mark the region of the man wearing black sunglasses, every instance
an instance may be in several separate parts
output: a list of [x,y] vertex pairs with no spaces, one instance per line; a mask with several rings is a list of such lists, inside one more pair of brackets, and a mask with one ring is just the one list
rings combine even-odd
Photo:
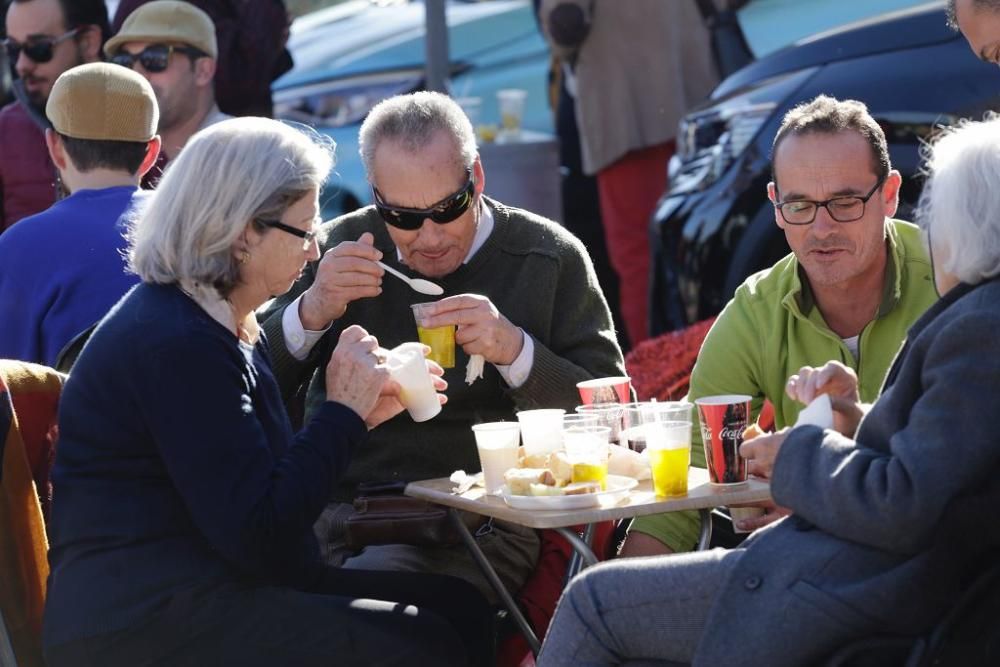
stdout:
[[193,134],[199,130],[230,117],[219,110],[215,100],[214,81],[218,49],[215,28],[208,14],[188,2],[177,0],[155,0],[140,7],[128,16],[119,32],[104,45],[104,52],[111,62],[135,70],[147,79],[153,87],[160,109],[159,131],[163,144],[159,159],[143,180],[143,187],[154,187],[169,160],[176,157]]
[[[378,427],[354,459],[327,512],[323,535],[330,562],[350,567],[438,571],[468,579],[492,599],[495,595],[463,546],[424,548],[402,545],[368,547],[358,556],[345,550],[342,524],[360,482],[448,477],[455,469],[479,470],[479,461],[471,427],[474,423],[515,419],[515,410],[543,407],[572,409],[580,402],[575,383],[585,379],[623,374],[623,362],[606,304],[585,247],[560,225],[522,210],[508,207],[485,196],[486,179],[471,124],[458,105],[444,95],[423,92],[395,97],[380,103],[369,114],[360,131],[360,146],[375,204],[325,225],[324,258],[310,267],[291,293],[275,302],[265,323],[277,377],[289,393],[324,365],[341,330],[354,323],[364,326],[385,348],[418,338],[410,304],[434,299],[417,294],[396,278],[386,277],[376,261],[432,280],[445,288],[425,327],[456,325],[456,364],[446,371],[448,401],[435,419],[417,424],[404,415]],[[534,568],[539,546],[535,532],[498,521],[483,527],[478,541],[509,590],[517,590]],[[483,377],[467,384],[467,367],[471,355],[481,355],[486,362]],[[310,404],[322,396],[314,379],[309,396]]]
[[5,18],[7,36],[4,42],[5,53],[18,78],[14,83],[15,100],[0,111],[0,232],[24,217],[45,209],[55,201],[58,193],[57,174],[46,150],[44,132],[50,125],[44,114],[44,108],[55,80],[65,71],[80,64],[99,61],[101,45],[109,30],[107,12],[103,0],[15,0],[8,7]]

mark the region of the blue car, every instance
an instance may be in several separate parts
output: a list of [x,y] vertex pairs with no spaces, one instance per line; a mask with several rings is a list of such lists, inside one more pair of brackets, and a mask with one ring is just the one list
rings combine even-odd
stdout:
[[[326,219],[369,203],[372,197],[358,153],[358,128],[370,109],[378,102],[393,95],[425,89],[425,9],[422,2],[403,2],[354,0],[303,16],[294,22],[289,44],[295,67],[273,84],[276,118],[309,124],[336,142],[337,171],[324,193],[323,215]],[[494,0],[487,2],[446,2],[451,73],[450,92],[454,97],[481,97],[480,123],[499,123],[495,91],[506,88],[520,88],[528,91],[523,128],[551,134],[553,130],[551,113],[547,106],[546,87],[549,59],[547,47],[537,28],[529,0]]]

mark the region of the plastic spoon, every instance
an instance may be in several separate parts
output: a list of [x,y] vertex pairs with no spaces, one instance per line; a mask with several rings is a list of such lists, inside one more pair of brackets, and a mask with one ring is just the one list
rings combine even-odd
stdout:
[[440,295],[444,292],[443,288],[436,284],[427,280],[409,277],[380,261],[376,263],[389,273],[397,277],[409,285],[411,289],[423,294],[430,295]]

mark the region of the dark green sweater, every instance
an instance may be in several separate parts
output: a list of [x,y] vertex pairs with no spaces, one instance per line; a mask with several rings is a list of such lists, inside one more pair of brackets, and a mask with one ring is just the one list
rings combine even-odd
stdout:
[[[407,481],[446,476],[457,469],[480,470],[471,425],[482,422],[515,419],[515,410],[558,406],[570,411],[580,402],[575,383],[588,378],[624,375],[623,359],[615,337],[607,304],[600,290],[590,258],[580,241],[553,221],[485,199],[494,214],[494,230],[470,261],[446,277],[433,279],[445,289],[444,297],[466,293],[486,295],[504,316],[535,339],[532,370],[527,380],[515,390],[508,387],[494,366],[486,363],[484,377],[468,387],[464,381],[468,356],[457,347],[455,368],[446,370],[448,402],[436,418],[416,425],[405,412],[374,430],[366,447],[357,451],[334,498],[345,502],[353,498],[358,481]],[[271,344],[275,372],[286,396],[313,376],[307,401],[311,408],[325,399],[324,374],[314,372],[324,368],[343,328],[356,323],[377,337],[382,347],[391,348],[403,342],[418,340],[410,304],[429,300],[391,277],[384,279],[382,295],[353,302],[304,362],[296,361],[285,349],[281,318],[284,307],[302,293],[314,278],[314,264],[293,289],[270,306],[264,326]],[[384,254],[383,261],[411,275],[418,275],[398,262],[396,249],[373,206],[328,222],[329,233],[323,251],[343,241],[356,241],[365,230],[374,234],[376,247]]]

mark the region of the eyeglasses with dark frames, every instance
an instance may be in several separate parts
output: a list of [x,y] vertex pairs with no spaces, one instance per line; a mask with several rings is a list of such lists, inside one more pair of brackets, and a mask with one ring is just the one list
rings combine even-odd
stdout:
[[54,56],[54,47],[60,43],[77,34],[82,29],[78,26],[57,37],[34,37],[24,44],[8,38],[2,41],[7,54],[9,63],[13,65],[18,59],[21,51],[30,59],[36,63],[41,64],[51,61]]
[[132,69],[137,60],[147,72],[158,73],[165,71],[169,65],[170,55],[175,52],[186,54],[193,60],[208,55],[198,49],[193,47],[179,45],[153,44],[134,54],[124,50],[118,51],[111,59],[112,63]]
[[884,184],[886,177],[882,177],[865,196],[842,196],[820,201],[808,200],[796,200],[781,202],[775,204],[785,222],[791,225],[807,225],[813,223],[820,207],[826,209],[833,220],[843,223],[857,221],[864,216],[866,204],[878,189]]
[[424,220],[429,219],[438,224],[446,224],[452,222],[462,216],[470,207],[474,201],[475,185],[473,172],[469,170],[467,183],[458,191],[426,209],[419,209],[393,206],[385,203],[381,193],[373,186],[373,196],[376,209],[384,221],[391,226],[410,231],[418,230],[423,224]]
[[267,227],[274,228],[295,236],[303,240],[303,248],[308,249],[311,244],[318,238],[318,232],[313,230],[306,231],[284,223],[274,220],[257,219],[257,222]]

